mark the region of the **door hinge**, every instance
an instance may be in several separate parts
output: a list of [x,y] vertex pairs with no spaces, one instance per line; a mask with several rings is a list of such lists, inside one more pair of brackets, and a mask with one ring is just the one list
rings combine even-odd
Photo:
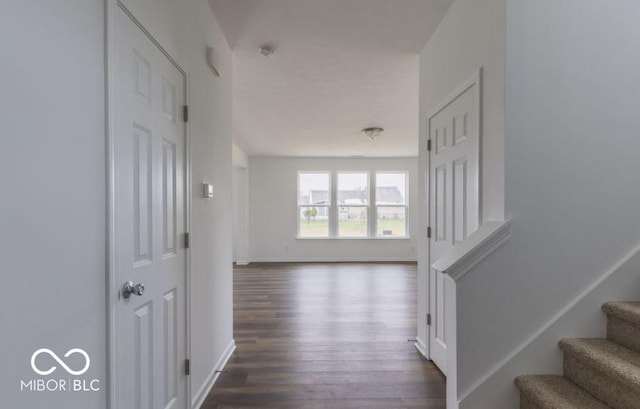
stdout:
[[188,233],[184,233],[184,247],[185,249],[189,249],[190,247],[190,233],[186,232]]
[[185,123],[189,122],[189,107],[188,105],[184,105],[183,108],[183,120]]
[[185,362],[185,375],[190,375],[190,359],[186,359]]
[[433,140],[429,139],[427,141],[427,151],[431,151],[432,149],[432,141]]
[[427,315],[427,325],[430,326],[432,325],[432,320],[431,315],[429,312]]
[[432,236],[432,231],[431,227],[427,227],[427,238],[429,238],[429,240]]

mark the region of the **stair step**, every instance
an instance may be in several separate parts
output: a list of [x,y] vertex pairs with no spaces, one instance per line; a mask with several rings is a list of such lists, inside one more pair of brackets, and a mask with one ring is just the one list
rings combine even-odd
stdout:
[[615,302],[608,302],[603,305],[602,309],[607,315],[612,316],[636,324],[640,325],[640,302],[620,301]]
[[609,409],[609,407],[585,391],[561,376],[547,375],[524,375],[516,378],[515,382],[521,393],[521,407],[535,409]]
[[598,399],[615,409],[640,408],[640,358],[639,354],[605,339],[562,339],[559,344],[564,353],[564,374],[569,380],[588,391]]
[[611,341],[634,351],[640,354],[640,302],[608,302],[603,305],[602,309],[607,315],[607,338]]

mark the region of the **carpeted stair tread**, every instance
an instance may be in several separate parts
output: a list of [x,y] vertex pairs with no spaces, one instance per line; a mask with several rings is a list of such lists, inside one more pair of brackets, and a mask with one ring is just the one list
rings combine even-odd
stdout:
[[600,372],[634,388],[640,388],[640,355],[628,349],[604,339],[562,339],[559,344],[565,354],[569,354],[592,366]]
[[637,324],[640,324],[640,302],[622,301],[615,302],[607,302],[602,306],[602,310],[607,314],[626,321]]
[[606,405],[562,376],[548,375],[524,375],[516,378],[515,382],[522,394],[531,402],[541,409],[610,409]]

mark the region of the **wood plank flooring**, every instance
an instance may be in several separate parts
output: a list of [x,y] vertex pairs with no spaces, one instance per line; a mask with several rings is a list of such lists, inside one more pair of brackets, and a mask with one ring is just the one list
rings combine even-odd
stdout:
[[445,409],[445,378],[434,365],[422,358],[408,340],[416,336],[416,266],[412,264],[260,264],[234,268],[234,334],[238,348],[201,409],[261,408],[332,409],[400,409]]

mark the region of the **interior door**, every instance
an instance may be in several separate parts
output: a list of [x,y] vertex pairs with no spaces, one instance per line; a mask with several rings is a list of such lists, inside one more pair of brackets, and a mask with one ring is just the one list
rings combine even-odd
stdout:
[[[429,137],[431,141],[429,175],[431,240],[430,238],[430,265],[475,231],[479,225],[479,87],[478,80],[472,82],[429,119]],[[430,357],[439,368],[446,374],[447,370],[447,326],[452,324],[451,312],[447,308],[448,301],[454,297],[455,286],[449,277],[429,267],[429,310],[432,318],[430,330]]]
[[114,175],[115,187],[114,200],[115,270],[119,280],[119,296],[115,311],[115,392],[118,409],[185,409],[187,400],[187,382],[185,374],[186,344],[186,252],[180,240],[185,229],[185,125],[180,114],[184,99],[184,76],[122,9],[116,8],[113,25],[113,93]]

